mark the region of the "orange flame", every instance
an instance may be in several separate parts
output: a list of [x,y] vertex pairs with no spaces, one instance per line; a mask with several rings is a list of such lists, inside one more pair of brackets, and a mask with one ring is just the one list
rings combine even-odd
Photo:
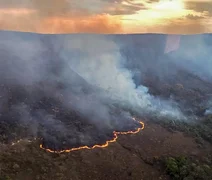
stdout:
[[[118,137],[118,135],[137,134],[135,133],[137,133],[144,129],[144,125],[145,126],[143,122],[139,121],[139,122],[141,125],[141,127],[136,129],[135,131],[119,132],[114,131],[113,134],[114,135],[113,139],[106,141],[106,143],[102,145],[95,145],[91,147],[86,146],[82,146],[80,147],[74,148],[63,150],[61,150],[55,151],[44,147],[43,144],[40,144],[40,148],[48,152],[53,153],[68,153],[74,151],[85,149],[89,149],[90,150],[96,148],[105,148],[110,145],[108,144],[111,143],[116,142],[116,141]],[[134,117],[133,119],[135,121],[136,121]]]

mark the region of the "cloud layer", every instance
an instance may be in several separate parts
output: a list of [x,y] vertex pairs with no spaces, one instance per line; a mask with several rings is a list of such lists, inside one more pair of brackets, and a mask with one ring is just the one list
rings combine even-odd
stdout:
[[[212,8],[212,2],[208,0],[175,0],[171,1],[165,0],[143,0],[139,1],[135,0],[127,0],[123,1],[119,0],[99,0],[86,0],[82,2],[75,0],[32,0],[10,1],[2,0],[0,3],[0,29],[6,30],[25,31],[44,33],[106,33],[131,33],[146,32],[191,33],[211,32],[212,28],[210,28],[212,24],[211,18]],[[179,2],[184,6],[181,10],[172,8],[176,8]],[[175,28],[180,29],[179,32]],[[159,7],[163,9],[158,9]]]

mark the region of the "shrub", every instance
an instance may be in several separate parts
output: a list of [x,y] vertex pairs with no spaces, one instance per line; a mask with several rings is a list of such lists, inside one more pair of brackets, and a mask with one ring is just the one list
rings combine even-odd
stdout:
[[212,178],[212,167],[209,166],[205,164],[201,165],[198,165],[192,162],[184,157],[178,157],[174,158],[172,157],[168,157],[165,161],[166,170],[167,174],[169,174],[173,180],[191,180],[195,179],[202,180],[211,180]]

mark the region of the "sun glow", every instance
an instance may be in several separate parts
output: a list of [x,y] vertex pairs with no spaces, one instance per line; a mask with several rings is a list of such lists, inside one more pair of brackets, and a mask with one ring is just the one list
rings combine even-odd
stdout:
[[149,4],[146,4],[147,9],[145,10],[143,9],[134,14],[121,16],[122,22],[126,28],[125,31],[132,31],[131,28],[133,26],[140,30],[143,28],[144,30],[146,26],[147,27],[153,27],[156,25],[165,24],[171,20],[182,18],[186,16],[187,15],[192,13],[191,11],[186,9],[185,5],[183,0],[161,0],[158,2],[153,3]]
[[157,10],[161,10],[176,11],[180,11],[184,10],[184,3],[180,0],[162,0],[154,6],[153,5],[153,9]]
[[187,12],[184,7],[184,4],[182,0],[161,0],[160,2],[153,4],[148,13],[149,17],[156,18],[156,19],[161,18],[169,19],[176,18],[183,16],[187,14]]

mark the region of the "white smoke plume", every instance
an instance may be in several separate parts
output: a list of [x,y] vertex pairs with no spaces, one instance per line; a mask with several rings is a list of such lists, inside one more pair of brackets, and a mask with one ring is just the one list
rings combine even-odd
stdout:
[[[64,45],[64,50],[62,56],[73,69],[89,83],[99,87],[107,92],[107,96],[111,99],[118,102],[123,105],[131,108],[138,112],[143,113],[149,113],[153,112],[159,115],[164,116],[170,116],[176,118],[183,119],[184,117],[178,108],[176,104],[172,102],[159,99],[152,96],[148,93],[148,88],[142,85],[136,87],[136,86],[133,80],[133,74],[130,70],[125,67],[125,60],[120,51],[119,47],[112,39],[104,37],[96,36],[77,36],[70,38],[66,38]],[[78,52],[78,55],[73,55],[73,52]]]
[[[179,119],[185,118],[178,108],[177,104],[169,100],[163,100],[153,96],[148,93],[148,88],[142,85],[136,87],[133,78],[133,72],[126,68],[125,63],[125,59],[120,50],[119,45],[115,43],[113,39],[108,36],[90,35],[71,35],[57,36],[1,32],[0,36],[1,38],[0,46],[1,58],[0,77],[1,83],[8,83],[13,87],[18,86],[24,87],[26,92],[19,92],[29,94],[29,100],[23,100],[26,101],[39,102],[40,99],[46,96],[51,97],[59,97],[63,95],[62,105],[66,108],[70,108],[74,109],[84,116],[89,118],[91,122],[98,125],[97,128],[106,127],[110,127],[112,121],[120,124],[120,119],[131,119],[130,115],[127,111],[133,111],[141,115],[154,113],[160,116],[168,116]],[[14,109],[17,109],[24,114],[21,118],[24,123],[29,124],[27,119],[31,119],[32,124],[36,124],[36,120],[45,126],[53,125],[58,128],[58,121],[54,118],[50,118],[49,112],[32,112],[38,117],[38,121],[35,117],[31,117],[26,111],[31,109],[25,105],[16,104]],[[83,86],[87,83],[93,85],[94,88],[90,94],[84,93]],[[10,98],[9,92],[1,92],[1,94],[6,100],[0,103],[2,108]],[[123,109],[121,113],[117,114],[110,111],[117,106]],[[58,82],[63,83],[64,90],[57,90]],[[33,134],[36,134],[36,130],[32,126]],[[45,121],[45,119],[51,119],[51,121]],[[16,94],[20,91],[15,90]]]
[[210,99],[207,104],[207,109],[205,111],[205,115],[212,115],[212,99]]
[[1,32],[0,35],[1,40],[0,45],[0,81],[1,85],[0,100],[0,123],[5,120],[11,123],[15,121],[12,117],[19,119],[18,124],[23,124],[29,128],[30,134],[34,137],[41,135],[54,144],[61,143],[60,138],[68,140],[70,144],[77,143],[91,143],[95,133],[107,139],[105,134],[114,130],[123,130],[135,128],[135,124],[132,120],[132,115],[142,116],[151,115],[161,117],[168,117],[182,120],[186,119],[176,103],[172,99],[165,100],[150,94],[148,88],[141,84],[136,85],[133,79],[134,71],[129,69],[126,64],[127,61],[125,55],[121,53],[120,46],[111,36],[95,35],[43,35],[23,33],[7,32]]

